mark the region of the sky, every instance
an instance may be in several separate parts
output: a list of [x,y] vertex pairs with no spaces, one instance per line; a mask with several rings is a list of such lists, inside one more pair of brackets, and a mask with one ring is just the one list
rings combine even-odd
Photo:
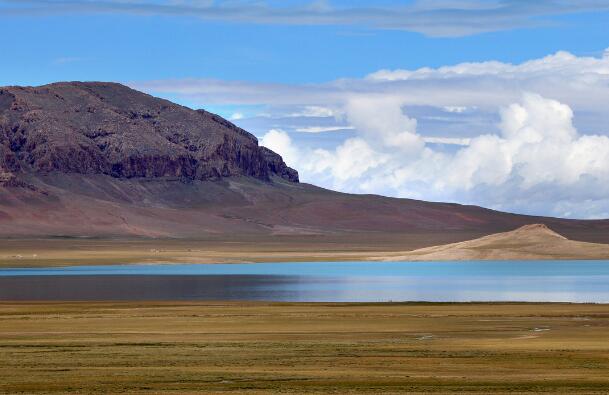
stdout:
[[0,0],[1,50],[0,85],[37,85],[66,80],[115,81],[193,108],[203,108],[219,114],[256,135],[260,143],[280,153],[289,165],[299,170],[302,181],[341,191],[473,204],[511,212],[578,218],[609,218],[609,0],[452,0],[410,1],[388,0],[267,1],[257,0]]

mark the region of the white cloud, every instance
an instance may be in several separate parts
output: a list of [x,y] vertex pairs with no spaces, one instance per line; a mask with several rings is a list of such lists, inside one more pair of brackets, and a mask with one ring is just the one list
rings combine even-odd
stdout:
[[337,111],[331,108],[320,106],[306,106],[299,111],[291,113],[287,116],[292,117],[317,117],[321,118],[328,117],[334,117],[339,116]]
[[[347,187],[346,182],[350,183],[356,180],[365,182],[365,179],[370,176],[369,172],[386,163],[389,157],[381,152],[375,151],[363,138],[349,138],[333,152],[321,149],[317,149],[311,153],[303,164],[305,171],[312,175],[330,173],[335,186],[340,189]],[[360,188],[365,189],[365,185],[360,185]]]
[[494,61],[490,61],[474,63],[463,63],[452,66],[445,66],[434,69],[425,67],[415,70],[380,70],[367,76],[369,80],[384,81],[395,81],[445,79],[456,79],[464,77],[470,77],[497,76],[503,79],[511,79],[520,80],[524,77],[555,77],[559,75],[598,75],[605,76],[609,75],[609,62],[606,50],[602,58],[586,57],[578,57],[566,51],[560,51],[554,54],[538,59],[532,60],[516,65]]
[[443,107],[444,111],[452,113],[462,113],[468,110],[468,107],[464,106],[445,106]]
[[402,99],[384,96],[376,97],[367,95],[353,97],[348,100],[345,107],[346,116],[349,122],[374,145],[379,145],[404,152],[420,150],[424,143],[422,139],[416,133],[417,121],[405,115],[402,110]]
[[238,112],[234,113],[233,113],[230,118],[232,120],[240,120],[244,118],[244,115],[242,113]]
[[[153,93],[163,92],[208,104],[263,104],[271,115],[276,107],[283,114],[325,116],[319,127],[329,128],[351,126],[357,136],[329,133],[333,140],[316,146],[314,139],[302,140],[297,133],[291,135],[291,140],[275,146],[300,171],[303,180],[349,192],[371,192],[397,196],[478,204],[499,209],[542,214],[586,217],[603,215],[609,212],[609,135],[609,50],[601,57],[580,57],[564,52],[517,64],[494,62],[467,63],[436,68],[381,71],[360,79],[339,80],[315,85],[259,84],[230,81],[162,81],[139,83],[134,86]],[[310,127],[305,121],[294,128],[294,118],[284,120],[276,116],[267,128],[302,129]]]
[[[519,102],[501,109],[500,135],[482,135],[471,139],[468,145],[451,154],[436,151],[422,143],[423,139],[416,132],[416,121],[402,114],[400,101],[380,100],[357,101],[356,107],[347,106],[347,115],[357,128],[359,137],[348,139],[334,150],[317,149],[306,153],[289,144],[274,144],[277,151],[290,157],[300,157],[299,166],[303,180],[315,181],[327,176],[333,187],[352,192],[382,191],[392,195],[412,197],[441,197],[445,199],[463,201],[475,200],[478,194],[486,198],[494,195],[494,200],[484,202],[494,207],[509,208],[513,198],[518,202],[527,201],[535,207],[550,203],[549,214],[585,217],[609,211],[609,198],[605,195],[598,196],[593,206],[596,212],[578,210],[582,183],[596,190],[606,190],[609,179],[609,138],[605,136],[578,134],[572,123],[573,113],[567,105],[535,94],[524,94]],[[553,192],[549,196],[538,192],[539,187]],[[505,191],[507,187],[508,194],[494,194],[493,190]],[[376,126],[370,119],[382,120]]]

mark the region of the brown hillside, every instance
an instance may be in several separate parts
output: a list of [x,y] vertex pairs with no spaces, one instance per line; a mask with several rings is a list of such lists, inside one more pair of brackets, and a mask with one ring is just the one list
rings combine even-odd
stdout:
[[279,155],[259,145],[254,136],[220,117],[201,110],[195,111],[114,83],[87,83],[73,82],[34,87],[0,87],[0,237],[13,238],[61,236],[76,237],[122,237],[185,238],[191,239],[261,237],[272,241],[276,237],[311,237],[356,249],[362,242],[371,247],[391,239],[400,248],[415,248],[459,241],[512,229],[523,225],[542,222],[568,237],[580,240],[609,242],[609,221],[583,221],[515,215],[472,206],[339,193],[300,183],[296,171],[287,167]]

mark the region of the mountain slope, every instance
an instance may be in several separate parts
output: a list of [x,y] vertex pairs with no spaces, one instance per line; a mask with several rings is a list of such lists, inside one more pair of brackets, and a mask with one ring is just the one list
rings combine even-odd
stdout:
[[609,259],[609,244],[588,243],[570,240],[552,230],[542,223],[523,226],[513,231],[489,235],[478,239],[444,245],[423,248],[389,258],[386,260],[422,260],[426,261],[441,260],[529,260],[552,259]]
[[355,248],[363,240],[393,240],[413,248],[463,240],[512,229],[527,224],[543,222],[565,235],[580,240],[609,242],[609,221],[580,221],[515,215],[472,206],[338,193],[298,182],[298,172],[286,166],[279,155],[259,145],[255,137],[220,117],[202,110],[196,111],[144,94],[115,83],[54,83],[40,87],[0,87],[0,237],[141,237],[202,239],[212,237],[262,236],[271,239],[280,235],[302,237],[309,235],[331,236]]
[[240,175],[267,180],[273,175],[298,182],[298,172],[287,167],[280,156],[269,150],[259,147],[255,137],[220,117],[202,110],[196,111],[145,94],[116,83],[84,83],[74,82],[53,84],[35,88],[13,87],[0,88],[0,168],[8,180],[8,173],[49,173],[104,174],[116,178],[144,178],[177,177],[186,180],[207,180]]

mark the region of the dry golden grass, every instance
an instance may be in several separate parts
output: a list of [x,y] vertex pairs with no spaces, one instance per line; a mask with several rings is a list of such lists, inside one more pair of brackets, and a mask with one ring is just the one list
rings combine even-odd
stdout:
[[609,388],[609,305],[541,304],[270,304],[260,303],[5,303],[0,304],[0,393],[232,393],[417,393],[428,392],[447,393],[606,393]]

